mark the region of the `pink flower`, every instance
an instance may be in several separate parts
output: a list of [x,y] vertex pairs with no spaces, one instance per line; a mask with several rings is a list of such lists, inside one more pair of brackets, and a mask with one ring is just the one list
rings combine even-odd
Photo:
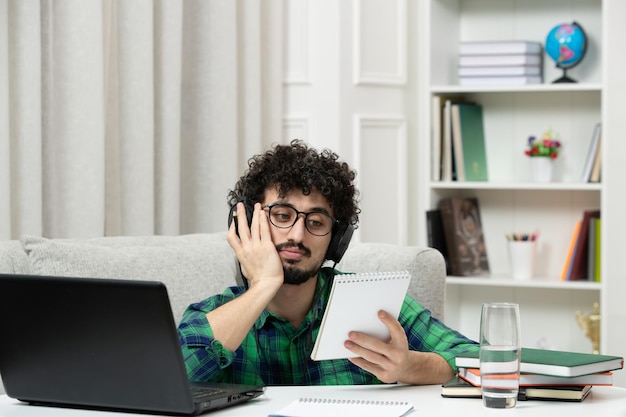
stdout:
[[528,137],[527,148],[524,152],[526,156],[535,157],[548,157],[555,160],[558,156],[558,151],[561,146],[561,142],[553,137],[553,132],[549,129],[539,139],[533,135]]

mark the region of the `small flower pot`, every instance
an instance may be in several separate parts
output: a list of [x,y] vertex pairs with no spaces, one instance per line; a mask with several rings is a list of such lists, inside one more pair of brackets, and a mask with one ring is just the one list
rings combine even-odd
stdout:
[[553,159],[549,157],[530,157],[530,165],[532,177],[535,182],[540,182],[544,183],[552,181],[553,169]]

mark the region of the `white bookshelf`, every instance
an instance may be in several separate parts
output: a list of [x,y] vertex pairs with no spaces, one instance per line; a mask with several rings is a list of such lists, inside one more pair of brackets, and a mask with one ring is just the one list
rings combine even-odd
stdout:
[[[435,207],[440,199],[450,196],[478,197],[492,276],[486,278],[448,277],[446,321],[468,335],[476,337],[481,302],[490,301],[519,301],[522,314],[522,335],[524,346],[591,351],[591,343],[576,323],[576,311],[592,312],[594,302],[600,302],[602,321],[601,349],[603,353],[624,354],[625,337],[618,333],[617,321],[626,318],[614,290],[626,295],[626,278],[615,248],[622,241],[616,231],[626,228],[618,214],[626,205],[625,193],[617,189],[626,173],[626,152],[621,163],[617,153],[626,149],[617,133],[626,123],[616,110],[626,84],[616,71],[626,59],[606,52],[619,46],[619,16],[626,16],[626,3],[619,0],[557,0],[549,1],[499,0],[430,0],[419,3],[417,29],[419,38],[417,99],[418,113],[418,192],[415,196],[419,214]],[[583,27],[589,40],[586,56],[578,66],[567,72],[578,84],[550,84],[562,74],[544,53],[544,85],[471,87],[457,85],[458,41],[519,39],[545,42],[545,36],[555,24],[576,21]],[[432,95],[460,95],[483,106],[489,182],[432,182],[430,166],[431,144],[430,107]],[[589,209],[602,209],[602,282],[561,282],[560,277],[575,223]],[[523,154],[529,135],[539,135],[550,128],[559,134],[563,147],[554,167],[554,181],[547,184],[532,183],[528,157]],[[540,230],[535,276],[531,281],[511,279],[505,236],[509,232],[530,232]],[[602,121],[603,182],[594,184],[581,183],[580,178],[594,125]],[[419,221],[418,230],[426,230],[424,215]],[[616,377],[617,383],[626,386],[626,378]],[[427,243],[423,232],[419,242]]]

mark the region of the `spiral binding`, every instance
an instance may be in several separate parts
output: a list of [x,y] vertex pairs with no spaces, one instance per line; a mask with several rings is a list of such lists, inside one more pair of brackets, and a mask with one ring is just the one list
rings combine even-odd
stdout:
[[380,281],[384,281],[410,278],[410,275],[408,271],[392,271],[390,272],[367,272],[336,275],[335,278],[338,284],[361,282]]
[[404,406],[410,404],[405,401],[379,400],[371,400],[349,399],[316,398],[312,397],[304,397],[299,399],[299,403],[316,404],[348,405],[382,406]]

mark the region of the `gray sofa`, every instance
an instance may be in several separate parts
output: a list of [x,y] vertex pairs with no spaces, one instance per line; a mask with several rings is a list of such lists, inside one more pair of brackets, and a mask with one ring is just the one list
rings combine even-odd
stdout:
[[[49,239],[32,236],[23,236],[20,240],[0,241],[0,273],[73,276],[78,277],[118,278],[162,281],[167,287],[175,320],[178,322],[187,306],[212,294],[220,293],[224,288],[241,282],[237,261],[225,238],[225,233],[177,235],[173,236],[111,237],[87,239]],[[430,248],[374,243],[352,243],[338,267],[340,271],[353,272],[408,270],[413,277],[408,292],[440,319],[444,320],[445,278],[445,265],[440,252]],[[0,380],[0,393],[4,392]]]

